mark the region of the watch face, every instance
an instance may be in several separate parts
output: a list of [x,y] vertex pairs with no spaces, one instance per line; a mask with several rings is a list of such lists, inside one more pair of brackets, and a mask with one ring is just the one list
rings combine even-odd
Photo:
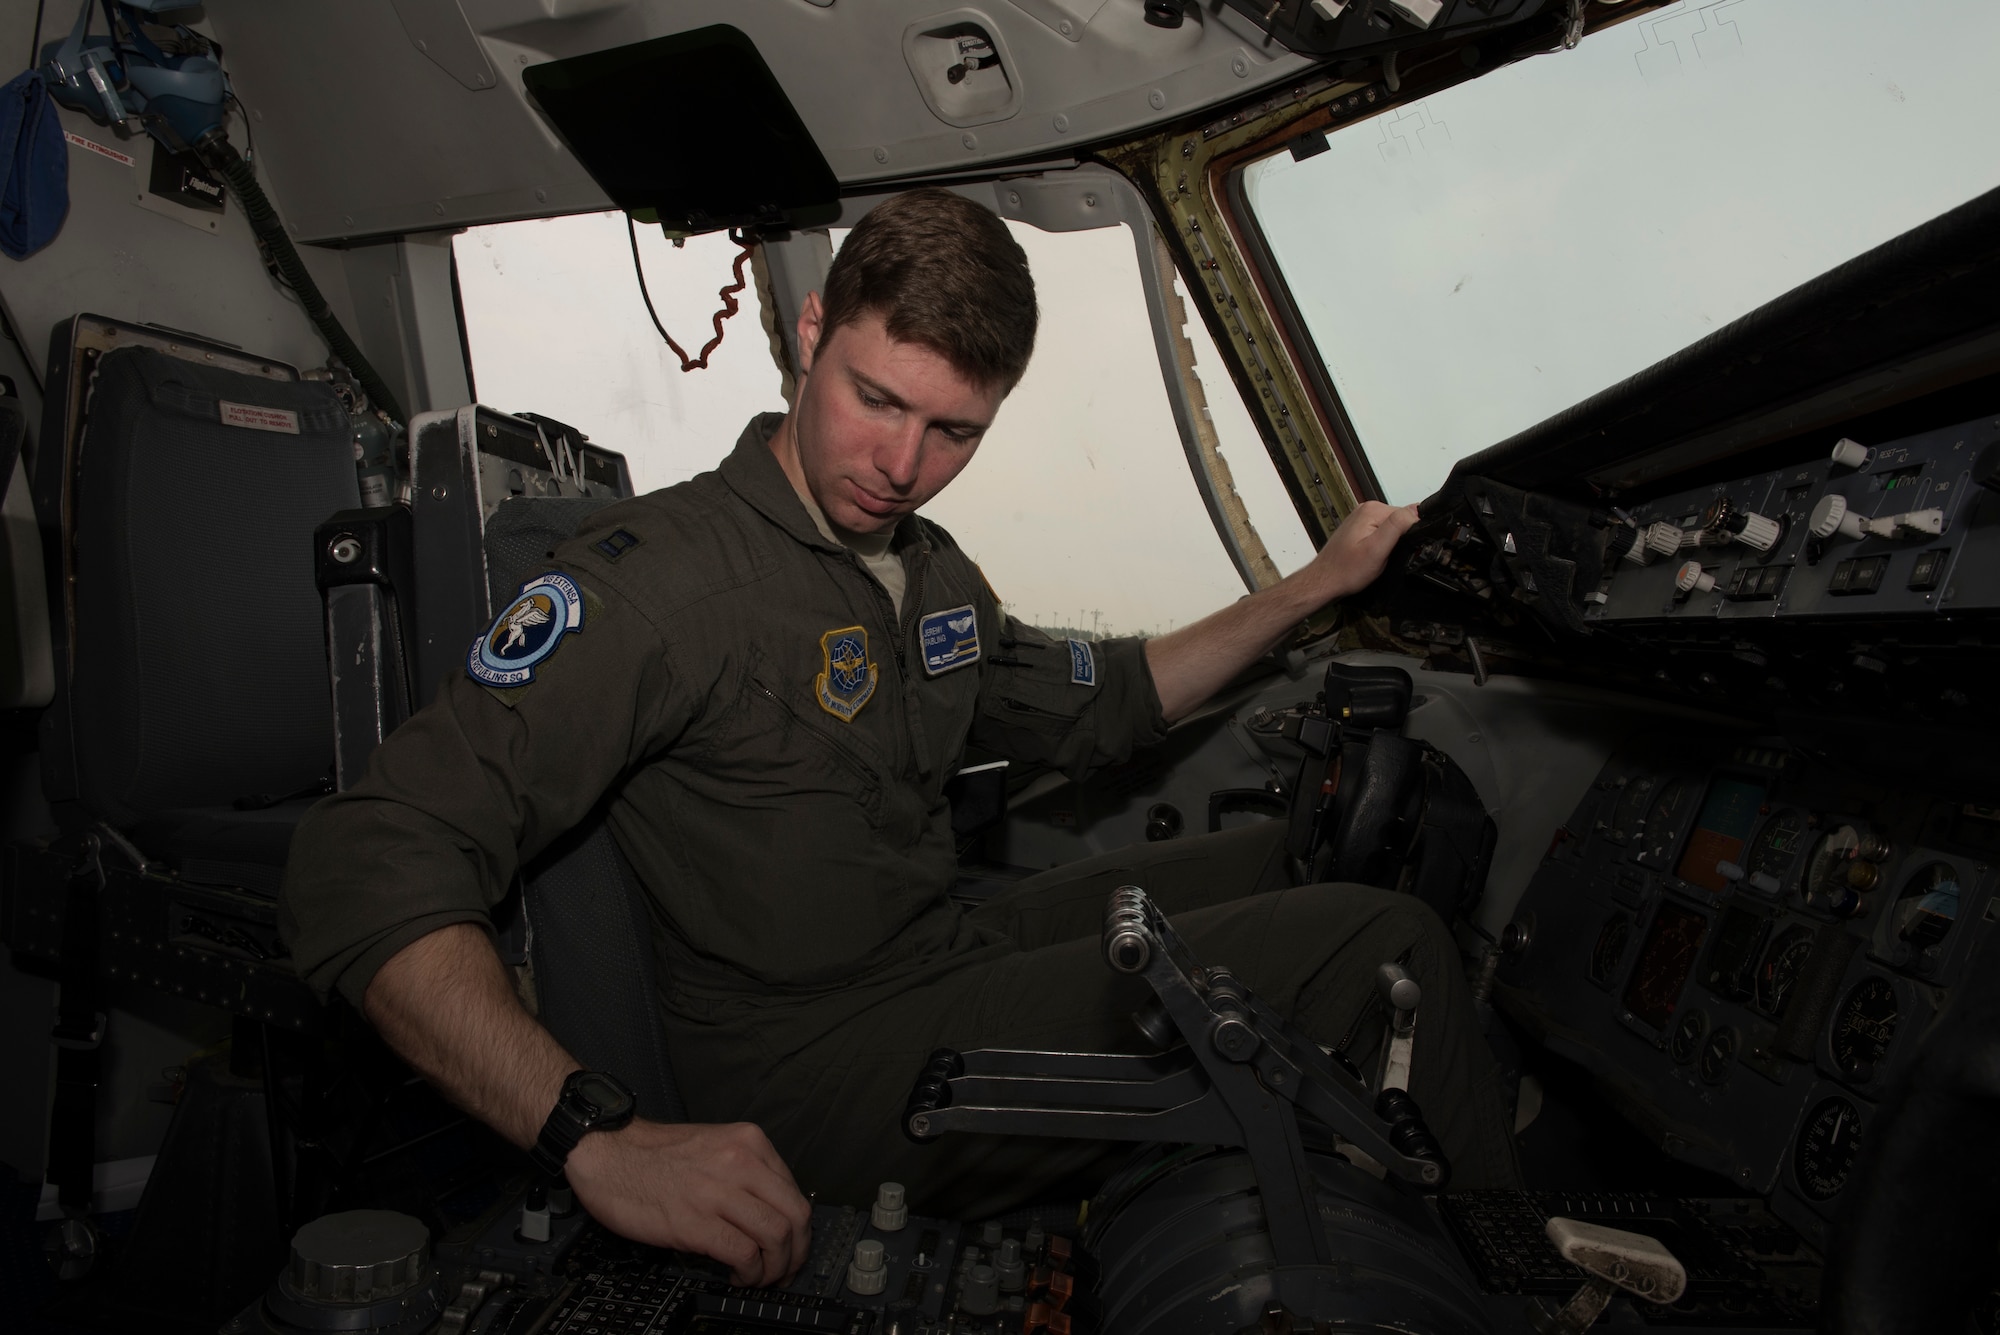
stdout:
[[573,1092],[580,1101],[589,1106],[588,1119],[591,1125],[620,1124],[631,1115],[634,1109],[634,1096],[617,1081],[606,1075],[594,1072],[581,1072],[577,1077]]

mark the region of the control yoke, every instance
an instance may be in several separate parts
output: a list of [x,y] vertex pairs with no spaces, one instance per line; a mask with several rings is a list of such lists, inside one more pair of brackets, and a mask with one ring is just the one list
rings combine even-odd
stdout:
[[[936,1051],[918,1075],[905,1112],[905,1133],[920,1143],[953,1131],[1241,1146],[1252,1163],[1279,1265],[1327,1264],[1325,1230],[1317,1226],[1297,1112],[1301,1110],[1400,1180],[1434,1191],[1444,1187],[1450,1166],[1405,1088],[1388,1082],[1372,1099],[1366,1086],[1223,967],[1199,965],[1143,890],[1128,885],[1111,893],[1101,938],[1105,962],[1116,972],[1143,976],[1156,995],[1134,1016],[1143,1034],[1163,1050],[1155,1055],[1085,1054],[1002,1050]],[[1390,1041],[1398,1051],[1384,1070],[1407,1078],[1417,985],[1400,971],[1380,979],[1395,1013]]]

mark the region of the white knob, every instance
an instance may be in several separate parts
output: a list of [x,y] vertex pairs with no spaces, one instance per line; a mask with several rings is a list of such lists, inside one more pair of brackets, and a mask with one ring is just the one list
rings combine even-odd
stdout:
[[1938,536],[1944,531],[1944,517],[1942,509],[1932,508],[1911,512],[1897,516],[1890,522],[1897,531],[1897,536]]
[[848,1268],[847,1287],[852,1291],[863,1296],[879,1294],[885,1289],[888,1278],[883,1244],[879,1240],[865,1239],[855,1244],[853,1259]]
[[1744,868],[1739,864],[1729,861],[1719,861],[1715,867],[1716,873],[1725,880],[1732,882],[1741,881],[1745,875]]
[[904,1185],[894,1182],[884,1182],[878,1185],[878,1195],[871,1211],[871,1222],[878,1231],[891,1232],[900,1230],[906,1226],[908,1219],[908,1210]]
[[1755,513],[1747,512],[1742,516],[1743,526],[1736,535],[1738,540],[1757,551],[1769,551],[1777,542],[1782,533],[1782,525],[1771,519]]
[[1808,518],[1809,529],[1813,536],[1823,540],[1837,535],[1850,539],[1858,539],[1864,536],[1867,522],[1860,516],[1850,512],[1844,497],[1834,494],[1821,496]]
[[1864,467],[1872,456],[1872,450],[1849,438],[1843,438],[1832,448],[1831,461],[1835,466],[1851,469],[1858,469]]
[[1713,591],[1715,585],[1714,578],[1704,573],[1700,562],[1688,561],[1681,566],[1676,576],[1675,584],[1680,593]]

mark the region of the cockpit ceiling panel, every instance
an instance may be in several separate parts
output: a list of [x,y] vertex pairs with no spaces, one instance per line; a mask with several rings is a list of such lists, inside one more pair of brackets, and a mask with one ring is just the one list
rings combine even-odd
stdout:
[[[1021,0],[832,0],[455,0],[468,31],[498,75],[497,84],[472,87],[416,45],[454,0],[344,0],[338,5],[272,5],[263,0],[212,0],[205,8],[237,89],[253,115],[263,169],[290,227],[304,241],[327,241],[603,208],[610,202],[529,102],[521,75],[530,66],[727,22],[741,29],[757,47],[843,186],[1070,154],[1080,147],[1237,99],[1308,68],[1236,10],[1198,4],[1176,30],[1148,25],[1141,0],[1105,0],[1097,5]],[[701,120],[662,116],[650,129],[663,136],[702,135]],[[962,42],[975,67],[957,82],[947,79]]]

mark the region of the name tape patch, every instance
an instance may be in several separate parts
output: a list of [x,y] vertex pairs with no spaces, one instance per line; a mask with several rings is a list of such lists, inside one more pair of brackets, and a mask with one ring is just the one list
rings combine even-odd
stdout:
[[471,678],[489,686],[512,687],[533,682],[536,668],[550,658],[569,633],[582,630],[584,609],[580,589],[570,578],[558,572],[548,572],[524,584],[514,600],[470,647],[466,668]]
[[1069,650],[1071,665],[1071,683],[1086,686],[1095,686],[1095,671],[1094,650],[1088,642],[1068,638],[1065,642]]
[[298,435],[300,430],[298,413],[289,410],[263,407],[218,400],[221,422],[225,425]]
[[919,633],[926,675],[933,677],[976,661],[981,657],[981,649],[974,606],[966,606],[924,615],[920,623]]

